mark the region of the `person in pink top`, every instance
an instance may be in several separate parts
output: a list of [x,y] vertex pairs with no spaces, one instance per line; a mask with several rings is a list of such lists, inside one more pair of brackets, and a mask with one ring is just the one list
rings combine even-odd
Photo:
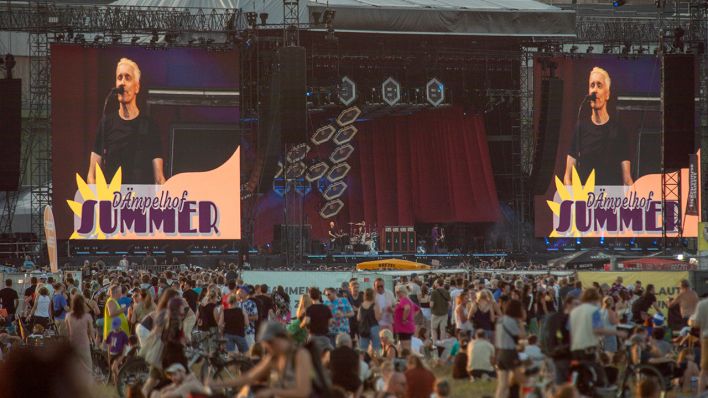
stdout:
[[91,337],[94,335],[92,318],[86,310],[85,298],[80,294],[76,294],[72,300],[70,313],[66,318],[66,324],[70,343],[77,353],[86,371],[91,375],[93,367],[90,346],[91,344]]
[[421,309],[408,297],[408,288],[404,285],[398,285],[395,290],[398,300],[398,302],[394,310],[394,330],[399,340],[402,349],[411,349],[411,339],[415,331],[414,315]]

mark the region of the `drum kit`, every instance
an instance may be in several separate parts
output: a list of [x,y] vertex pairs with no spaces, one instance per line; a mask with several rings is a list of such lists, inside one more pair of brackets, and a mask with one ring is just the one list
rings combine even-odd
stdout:
[[378,234],[376,231],[376,226],[368,226],[365,221],[357,223],[349,222],[350,230],[349,239],[354,251],[364,251],[375,252],[377,247],[378,239]]

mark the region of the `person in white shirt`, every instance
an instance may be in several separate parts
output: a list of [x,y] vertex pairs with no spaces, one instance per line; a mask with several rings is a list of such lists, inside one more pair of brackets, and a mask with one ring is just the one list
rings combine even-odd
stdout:
[[698,393],[703,392],[708,384],[708,299],[702,299],[697,305],[693,314],[689,320],[689,326],[701,329],[700,330],[701,336],[701,358],[699,379],[698,388]]
[[473,380],[482,379],[496,378],[495,363],[496,363],[494,346],[486,339],[486,332],[482,329],[478,329],[475,334],[475,339],[470,341],[467,346],[467,355],[468,357],[467,370]]
[[381,318],[378,322],[380,329],[388,329],[393,330],[393,311],[395,303],[395,298],[393,293],[385,288],[384,280],[381,278],[377,278],[374,283],[375,295],[375,301],[381,310]]

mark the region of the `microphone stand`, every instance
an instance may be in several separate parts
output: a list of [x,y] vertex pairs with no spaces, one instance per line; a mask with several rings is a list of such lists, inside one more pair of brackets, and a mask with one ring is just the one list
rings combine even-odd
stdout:
[[108,102],[111,97],[116,94],[124,94],[124,85],[117,86],[119,87],[111,89],[104,99],[104,105],[103,105],[101,122],[102,126],[101,131],[101,141],[102,145],[101,152],[101,161],[103,167],[106,163],[106,151],[105,134],[106,110]]
[[576,164],[576,169],[577,171],[580,167],[581,148],[582,148],[581,142],[580,125],[580,115],[583,107],[588,100],[594,100],[596,96],[592,95],[586,95],[579,107],[576,118],[576,124],[575,139],[577,151]]

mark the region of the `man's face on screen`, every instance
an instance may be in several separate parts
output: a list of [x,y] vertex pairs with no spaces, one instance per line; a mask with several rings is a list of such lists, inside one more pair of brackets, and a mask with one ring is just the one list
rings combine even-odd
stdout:
[[606,83],[606,80],[603,74],[595,72],[590,74],[589,83],[589,90],[588,94],[596,93],[596,98],[594,101],[590,101],[591,109],[600,109],[605,108],[609,99],[610,93],[609,88]]
[[140,89],[140,82],[135,80],[135,76],[133,68],[129,65],[125,64],[119,64],[116,70],[116,78],[115,87],[122,85],[124,86],[124,93],[118,95],[118,101],[122,103],[129,103],[134,101]]

